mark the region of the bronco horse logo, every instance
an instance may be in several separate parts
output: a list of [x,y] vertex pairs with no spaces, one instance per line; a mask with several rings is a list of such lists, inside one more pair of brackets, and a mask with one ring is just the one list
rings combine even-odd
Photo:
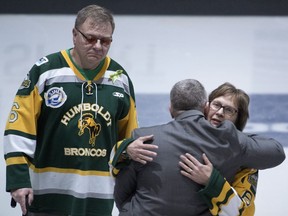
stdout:
[[85,129],[87,128],[89,131],[90,136],[89,143],[90,144],[93,146],[95,146],[96,136],[98,136],[101,129],[101,125],[95,122],[94,117],[91,113],[87,113],[83,114],[82,118],[78,120],[78,128],[80,129],[78,133],[79,136],[83,135]]

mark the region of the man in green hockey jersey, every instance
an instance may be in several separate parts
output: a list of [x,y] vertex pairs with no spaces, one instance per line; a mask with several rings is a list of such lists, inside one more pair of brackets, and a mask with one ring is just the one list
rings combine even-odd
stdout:
[[[11,193],[13,200],[20,204],[23,214],[38,216],[48,215],[111,216],[114,202],[113,198],[114,180],[110,174],[108,164],[110,152],[115,144],[131,135],[131,131],[137,127],[137,122],[134,89],[131,80],[123,67],[107,55],[112,42],[112,37],[115,26],[111,12],[104,8],[96,5],[89,5],[78,12],[73,31],[73,41],[75,47],[45,56],[35,63],[18,90],[6,125],[4,139],[4,151],[7,168],[6,191]],[[25,202],[27,196],[28,209],[26,209]]]

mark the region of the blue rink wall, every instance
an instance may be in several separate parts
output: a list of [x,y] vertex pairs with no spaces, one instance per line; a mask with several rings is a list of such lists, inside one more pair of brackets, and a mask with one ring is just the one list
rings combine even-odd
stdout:
[[[283,144],[283,146],[288,147],[288,94],[251,94],[250,97],[250,117],[246,126],[245,132],[261,134],[274,138]],[[137,94],[136,97],[136,102],[138,114],[138,119],[140,127],[142,127],[165,123],[172,120],[169,113],[169,94]]]

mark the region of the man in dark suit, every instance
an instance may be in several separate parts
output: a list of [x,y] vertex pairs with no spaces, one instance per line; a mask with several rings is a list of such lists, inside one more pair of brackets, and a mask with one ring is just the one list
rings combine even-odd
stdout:
[[116,204],[119,210],[120,215],[137,215],[146,216],[150,215],[161,216],[211,215],[207,207],[197,193],[203,187],[196,183],[192,182],[180,174],[180,169],[178,164],[180,155],[187,152],[195,156],[198,160],[202,161],[202,154],[205,153],[217,169],[226,177],[228,181],[232,181],[235,174],[241,166],[250,167],[261,169],[269,168],[280,164],[286,158],[283,149],[280,143],[272,139],[266,139],[256,136],[250,137],[238,131],[230,121],[225,121],[218,127],[212,126],[205,118],[203,113],[207,98],[206,92],[203,86],[197,80],[187,79],[176,83],[173,87],[170,93],[170,112],[174,120],[166,124],[150,127],[136,129],[133,133],[133,138],[136,139],[143,136],[153,134],[154,138],[152,144],[158,145],[157,155],[152,162],[148,162],[146,165],[133,161],[127,166],[123,168],[117,176],[114,194]]

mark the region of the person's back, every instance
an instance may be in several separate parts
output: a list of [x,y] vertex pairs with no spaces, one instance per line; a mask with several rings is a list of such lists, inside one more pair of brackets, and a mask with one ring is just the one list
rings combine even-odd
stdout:
[[227,128],[223,127],[223,130],[213,128],[205,119],[202,113],[198,111],[187,111],[179,115],[175,120],[165,125],[153,127],[137,129],[134,132],[134,138],[147,134],[154,133],[154,139],[153,144],[158,145],[157,156],[152,162],[145,165],[136,162],[132,162],[134,168],[137,173],[137,190],[131,201],[124,205],[124,208],[132,208],[127,212],[133,212],[133,215],[179,215],[183,216],[188,215],[210,215],[206,205],[201,199],[197,193],[201,188],[201,186],[186,179],[180,174],[178,165],[179,155],[188,152],[194,155],[199,159],[203,151],[220,167],[222,171],[232,178],[239,167],[230,164],[225,162],[231,160],[238,161],[240,149],[236,149],[240,146],[235,145],[236,148],[231,147],[228,142],[233,140],[237,143],[236,132],[227,138]]

